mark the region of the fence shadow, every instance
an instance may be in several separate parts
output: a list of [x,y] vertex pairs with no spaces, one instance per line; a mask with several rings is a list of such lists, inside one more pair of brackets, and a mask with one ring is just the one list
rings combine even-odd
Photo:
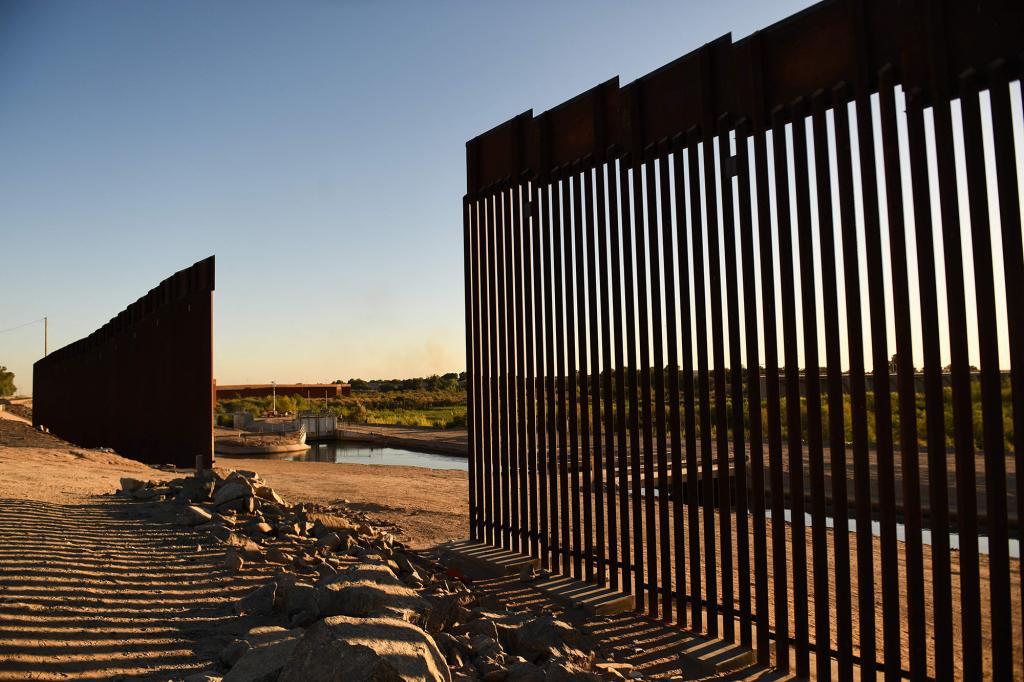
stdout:
[[231,603],[254,586],[260,575],[234,576],[221,567],[222,549],[197,545],[194,534],[148,516],[145,505],[104,498],[83,504],[59,504],[32,500],[0,498],[0,680],[113,678],[164,679],[209,667],[219,651],[236,635],[253,624],[232,615]]

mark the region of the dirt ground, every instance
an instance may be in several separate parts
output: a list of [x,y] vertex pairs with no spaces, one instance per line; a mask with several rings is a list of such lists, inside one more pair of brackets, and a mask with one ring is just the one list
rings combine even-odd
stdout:
[[[224,554],[213,547],[196,550],[196,535],[147,514],[144,503],[128,503],[110,496],[122,476],[156,479],[177,476],[113,454],[82,449],[35,430],[12,415],[0,413],[0,679],[166,679],[171,671],[204,670],[243,622],[230,615],[230,604],[261,578],[258,571],[235,577],[219,567]],[[332,504],[346,501],[348,508],[365,511],[378,525],[392,526],[401,540],[421,550],[466,536],[468,510],[466,473],[407,467],[284,461],[280,459],[220,457],[218,466],[256,470],[287,500]],[[631,662],[657,679],[684,672],[672,650],[686,633],[651,619],[625,613],[598,627],[621,651],[618,659]],[[527,586],[513,583],[494,584],[495,592],[525,602],[538,597]],[[750,670],[729,678],[777,678],[764,670]],[[856,613],[838,615],[832,607],[832,638],[838,616],[856,621]],[[1013,598],[1020,594],[1015,561]],[[1019,641],[1019,615],[1015,620],[1015,642]],[[876,591],[876,608],[881,609],[880,595]]]
[[[244,632],[253,624],[232,614],[231,604],[258,582],[266,571],[248,568],[237,577],[222,568],[223,549],[198,545],[196,534],[151,512],[150,505],[112,497],[121,477],[160,479],[177,476],[117,455],[80,448],[38,431],[15,415],[0,412],[0,680],[53,679],[142,679],[165,680],[208,668],[221,649],[239,632]],[[405,540],[420,547],[463,536],[466,523],[466,480],[463,472],[432,472],[414,468],[323,464],[260,460],[224,460],[218,465],[256,469],[287,499],[329,503],[343,499],[374,517],[398,522]]]
[[398,538],[413,548],[419,549],[466,537],[468,526],[468,486],[466,472],[450,470],[435,470],[413,467],[315,462],[297,462],[273,459],[228,457],[217,456],[217,465],[229,468],[255,470],[288,501],[299,500],[330,504],[348,500],[348,508],[366,512],[372,519],[391,522],[399,527]]
[[8,414],[0,417],[0,680],[53,679],[165,679],[205,668],[236,632],[252,625],[232,616],[231,604],[260,578],[258,570],[237,577],[220,568],[224,551],[208,547],[197,548],[194,533],[152,517],[147,504],[126,502],[110,495],[122,476],[159,479],[170,475],[117,455],[81,449],[39,432]]

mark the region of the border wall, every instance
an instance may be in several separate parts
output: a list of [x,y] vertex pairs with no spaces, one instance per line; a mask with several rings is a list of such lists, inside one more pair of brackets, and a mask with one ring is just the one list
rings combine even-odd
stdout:
[[213,461],[213,296],[216,263],[212,256],[172,275],[90,335],[57,350],[35,363],[33,422],[64,439],[84,447],[108,447],[125,456],[149,463],[193,467],[199,454],[208,467]]

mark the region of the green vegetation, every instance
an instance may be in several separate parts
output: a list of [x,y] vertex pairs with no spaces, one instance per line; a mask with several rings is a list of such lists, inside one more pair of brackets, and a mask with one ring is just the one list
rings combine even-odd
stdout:
[[[277,408],[279,412],[320,412],[325,410],[348,422],[376,424],[389,424],[443,428],[465,428],[467,415],[465,374],[450,373],[422,378],[365,381],[361,379],[352,379],[348,382],[352,387],[352,395],[327,400],[285,396],[277,396]],[[271,410],[272,398],[246,398],[218,401],[216,408],[218,425],[231,426],[233,413],[244,411],[257,416]]]
[[[465,428],[467,417],[465,375],[452,373],[423,378],[395,380],[372,380],[352,379],[348,382],[353,388],[352,395],[326,401],[278,396],[278,411],[300,412],[328,410],[347,422],[452,428]],[[270,410],[271,399],[267,397],[222,401],[217,404],[218,423],[230,425],[232,412],[243,411],[258,415]],[[979,382],[976,376],[972,381],[972,421],[975,446],[983,449],[983,420]],[[1002,417],[1005,446],[1009,451],[1015,447],[1010,386],[1005,380],[1002,391],[1003,405]],[[927,419],[924,394],[920,392],[915,395],[915,421],[919,446],[927,446]],[[943,387],[943,419],[946,447],[952,447],[954,431],[951,387]],[[821,383],[821,419],[823,444],[828,445],[830,439],[829,406],[826,381],[823,376]],[[869,444],[877,443],[874,391],[866,390],[867,435]],[[853,441],[851,393],[845,390],[842,402],[844,429],[843,440],[848,443]],[[900,440],[899,394],[894,391],[890,396],[893,441],[898,447]],[[580,418],[591,417],[594,385],[592,381],[588,387],[590,395],[586,398],[578,391],[578,407]],[[780,410],[783,441],[788,438],[787,402],[783,375],[780,387]],[[699,385],[694,381],[695,404],[694,408],[695,434],[701,435],[701,412]],[[717,433],[714,380],[712,374],[709,405],[712,437]],[[807,439],[808,416],[806,397],[800,397],[801,439]],[[730,433],[732,429],[732,392],[727,388],[726,417]],[[767,398],[762,394],[761,409],[762,423],[766,428],[768,421]],[[750,424],[749,406],[744,400],[743,411],[744,432],[748,431]],[[652,421],[656,415],[653,387],[651,393]],[[680,419],[685,434],[686,414],[683,405]],[[559,410],[559,423],[567,423],[567,413]],[[662,407],[668,424],[669,407],[666,403]],[[746,374],[742,392],[747,393]],[[628,416],[630,402],[627,396],[626,411]],[[613,401],[613,418],[617,411]],[[570,404],[566,396],[566,410]],[[637,410],[642,421],[642,410]],[[867,387],[872,385],[868,376]]]
[[0,366],[0,397],[5,397],[14,395],[17,389],[14,383],[14,379],[15,375],[4,366]]

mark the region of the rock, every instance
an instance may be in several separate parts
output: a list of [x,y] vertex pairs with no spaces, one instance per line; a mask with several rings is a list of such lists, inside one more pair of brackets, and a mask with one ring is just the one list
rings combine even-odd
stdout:
[[449,633],[443,632],[433,635],[436,644],[445,656],[448,661],[457,667],[462,664],[457,661],[467,660],[471,657],[472,651],[467,643]]
[[252,551],[261,552],[262,550],[261,546],[245,536],[229,531],[222,542],[229,547],[231,547],[248,552]]
[[136,490],[145,486],[147,482],[137,479],[125,477],[120,479],[121,490],[126,493],[132,493]]
[[346,680],[352,682],[376,682],[410,680],[421,680],[425,682],[450,682],[451,676],[443,657],[431,637],[421,629],[402,620],[383,618],[359,619],[342,616],[333,616],[318,622],[308,629],[296,647],[280,675],[279,682],[305,682],[309,680]]
[[530,661],[535,661],[553,648],[569,647],[588,650],[594,648],[588,638],[570,624],[557,620],[551,614],[542,614],[523,623],[506,633],[506,638],[510,651]]
[[266,556],[266,560],[271,563],[280,564],[290,564],[294,559],[293,555],[285,552],[278,547],[272,547],[267,550]]
[[182,510],[181,515],[183,521],[185,525],[196,526],[212,521],[212,515],[206,510],[194,505],[188,505]]
[[253,487],[253,492],[256,497],[272,502],[278,505],[284,505],[284,501],[271,487],[264,485],[257,485]]
[[550,663],[546,666],[545,682],[599,682],[601,678],[596,674],[582,669],[564,660],[557,660]]
[[324,586],[318,593],[317,602],[320,612],[326,615],[341,615],[365,617],[383,608],[387,602],[386,595],[373,585],[341,585],[336,583]]
[[252,514],[255,510],[255,498],[248,494],[247,496],[237,497],[217,505],[217,509],[221,512],[230,511],[246,514]]
[[321,615],[368,616],[382,610],[397,611],[410,611],[420,614],[426,613],[428,609],[426,602],[413,590],[404,585],[388,567],[382,565],[362,564],[340,573],[330,578],[318,589],[317,602]]
[[325,580],[339,573],[338,569],[326,561],[322,561],[313,567],[317,572],[320,579]]
[[304,512],[299,520],[311,524],[310,528],[321,529],[323,533],[334,531],[350,530],[354,527],[346,518],[339,516],[330,514],[315,512]]
[[470,646],[472,650],[477,656],[484,657],[490,657],[498,654],[503,653],[500,644],[493,638],[484,634],[480,634],[472,638],[470,642]]
[[232,666],[252,647],[247,641],[240,639],[236,639],[221,651],[218,657],[221,663],[228,667]]
[[306,625],[317,619],[320,614],[317,598],[317,591],[315,587],[307,583],[295,582],[287,590],[283,605],[286,614],[293,625]]
[[209,500],[212,496],[215,489],[215,481],[191,477],[184,480],[177,494],[177,500],[183,502],[201,502]]
[[506,682],[543,682],[544,678],[544,672],[537,666],[528,662],[515,662],[508,669],[505,678]]
[[499,653],[493,656],[486,657],[482,656],[477,657],[473,663],[475,667],[482,679],[499,680],[503,680],[506,673],[506,668],[504,655]]
[[328,550],[334,550],[341,542],[341,537],[335,532],[329,532],[319,537],[316,543],[317,547],[325,548]]
[[154,498],[157,494],[152,487],[141,487],[134,490],[131,495],[134,499],[143,500],[148,500]]
[[239,615],[269,615],[273,612],[274,600],[277,586],[273,581],[260,587],[243,597],[235,604],[234,609],[235,613]]
[[226,568],[234,572],[240,571],[244,565],[244,560],[234,549],[230,549],[226,552],[223,566]]
[[225,484],[216,491],[213,501],[215,505],[219,506],[233,500],[253,495],[250,487],[246,484],[236,480]]
[[437,633],[447,629],[456,622],[460,603],[461,595],[424,595],[424,599],[428,606],[425,628],[428,632]]
[[289,636],[277,638],[265,643],[258,643],[243,654],[223,679],[223,682],[275,682],[279,677],[282,670],[300,641],[298,634],[294,633]]

